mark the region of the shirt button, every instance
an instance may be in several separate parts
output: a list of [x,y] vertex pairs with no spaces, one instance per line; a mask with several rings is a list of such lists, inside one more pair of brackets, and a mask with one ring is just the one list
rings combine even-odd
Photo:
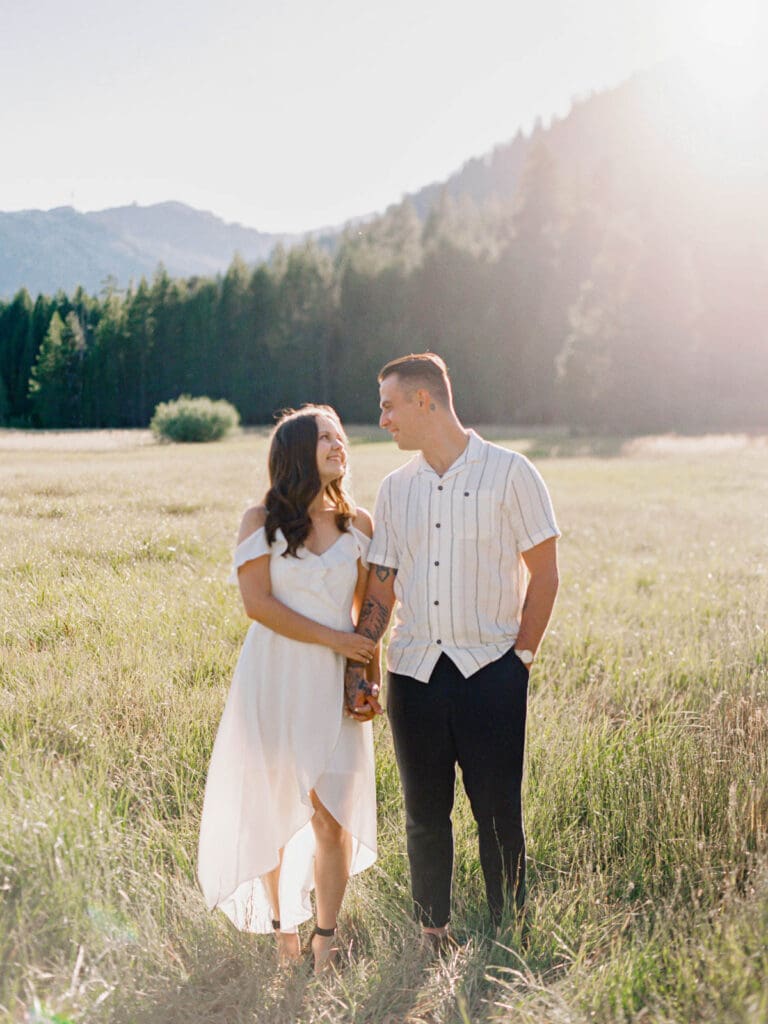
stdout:
[[434,564],[435,566],[439,566],[440,562],[439,561],[435,561]]
[[464,493],[465,498],[466,497],[470,496],[470,492],[466,491]]
[[437,645],[441,645],[442,641],[439,639],[438,639],[435,641]]
[[437,491],[442,491],[443,489],[443,485],[438,485],[437,489],[439,490]]
[[434,603],[435,606],[439,605],[439,600],[435,600]]
[[441,524],[440,523],[436,523],[436,528],[440,528]]

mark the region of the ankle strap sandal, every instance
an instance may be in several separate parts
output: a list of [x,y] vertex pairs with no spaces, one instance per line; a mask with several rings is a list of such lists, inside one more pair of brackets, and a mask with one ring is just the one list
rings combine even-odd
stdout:
[[336,934],[336,927],[328,929],[322,928],[316,925],[313,929],[310,935],[308,945],[308,959],[315,974],[323,973],[325,971],[333,969],[339,955],[339,950],[334,943],[325,951],[320,961],[317,960],[313,948],[313,938],[317,936],[327,939],[333,938]]

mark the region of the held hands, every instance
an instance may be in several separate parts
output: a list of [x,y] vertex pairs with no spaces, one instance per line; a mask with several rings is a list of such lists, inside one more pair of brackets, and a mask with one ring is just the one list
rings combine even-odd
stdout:
[[372,659],[376,648],[376,643],[368,637],[356,633],[338,632],[336,641],[331,649],[351,661],[360,662],[363,666],[368,664]]
[[368,722],[383,711],[377,699],[380,691],[379,684],[366,679],[364,666],[348,662],[345,674],[345,714],[359,722]]

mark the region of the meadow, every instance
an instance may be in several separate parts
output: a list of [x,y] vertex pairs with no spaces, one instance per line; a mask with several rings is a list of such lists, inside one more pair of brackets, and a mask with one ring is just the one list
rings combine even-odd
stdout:
[[[209,1024],[342,1022],[352,1024],[609,1024],[764,1024],[768,1019],[768,443],[758,438],[582,440],[496,430],[496,438],[533,456],[550,486],[561,527],[561,589],[552,625],[531,677],[525,797],[529,858],[529,930],[525,939],[511,926],[498,938],[487,934],[473,824],[461,791],[456,804],[455,929],[468,940],[462,951],[436,965],[419,958],[410,910],[402,808],[387,723],[377,721],[380,857],[375,867],[353,881],[339,925],[345,952],[339,975],[315,979],[303,969],[276,973],[272,938],[242,935],[204,907],[194,879],[197,831],[208,757],[247,621],[226,578],[240,513],[264,492],[265,434],[256,430],[214,445],[155,445],[144,432],[28,435],[0,432],[0,1020],[41,1024]],[[363,429],[355,433],[351,458],[355,499],[371,508],[379,480],[405,456]]]

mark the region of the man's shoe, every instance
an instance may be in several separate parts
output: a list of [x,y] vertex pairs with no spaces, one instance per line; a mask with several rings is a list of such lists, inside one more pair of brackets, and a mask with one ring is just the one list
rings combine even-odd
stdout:
[[461,950],[462,946],[450,932],[438,933],[422,930],[420,938],[420,948],[423,955],[429,960],[446,959]]

